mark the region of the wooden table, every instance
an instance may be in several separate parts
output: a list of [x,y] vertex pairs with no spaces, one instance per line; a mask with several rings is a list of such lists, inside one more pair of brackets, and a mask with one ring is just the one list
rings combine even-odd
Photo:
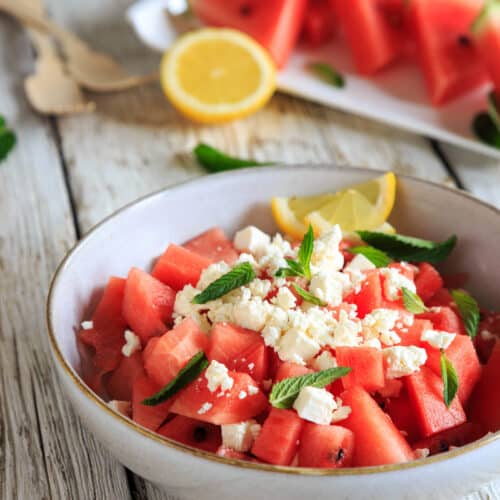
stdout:
[[[63,396],[51,365],[45,333],[44,306],[50,276],[67,250],[95,223],[124,204],[144,194],[204,174],[189,152],[201,140],[234,154],[291,163],[331,163],[387,169],[466,189],[487,201],[500,205],[500,163],[418,136],[283,95],[277,95],[264,110],[249,118],[226,126],[212,127],[197,126],[181,118],[165,101],[157,84],[114,95],[93,95],[98,107],[95,114],[56,119],[38,116],[28,107],[23,90],[22,80],[32,69],[33,54],[24,32],[11,20],[0,16],[0,112],[18,133],[18,146],[0,167],[0,494],[3,499],[65,498],[125,499],[129,498],[152,499],[166,498],[160,491],[125,469],[102,449],[83,427]],[[49,1],[49,8],[55,19],[81,34],[98,48],[108,51],[137,71],[155,68],[159,58],[140,45],[122,18],[128,0],[87,0],[83,2]],[[500,483],[469,498],[500,499]]]

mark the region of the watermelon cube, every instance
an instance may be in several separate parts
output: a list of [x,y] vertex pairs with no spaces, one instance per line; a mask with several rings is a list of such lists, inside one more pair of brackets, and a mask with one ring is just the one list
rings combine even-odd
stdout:
[[161,386],[168,384],[188,362],[194,355],[201,351],[205,351],[208,343],[207,337],[200,329],[197,323],[191,318],[187,317],[180,323],[159,338],[152,338],[143,353],[144,363],[145,369],[149,377]]
[[406,462],[414,459],[414,454],[408,443],[386,413],[382,410],[374,399],[361,386],[356,386],[344,392],[341,396],[344,405],[350,406],[352,411],[348,418],[342,422],[343,426],[351,430],[354,434],[355,444],[352,466],[370,466]]
[[405,378],[406,387],[408,392],[409,398],[416,416],[421,436],[426,437],[456,426],[461,424],[466,421],[466,417],[458,396],[454,398],[449,408],[446,407],[443,397],[443,383],[440,376],[436,375],[433,370],[423,365],[419,372],[410,375]]
[[406,391],[402,391],[398,397],[390,398],[386,403],[384,409],[391,418],[397,428],[402,432],[403,432],[407,440],[411,443],[418,439],[420,437],[420,433],[417,419],[410,402],[409,397]]
[[298,458],[299,466],[304,467],[334,468],[347,467],[351,466],[354,450],[354,434],[348,429],[344,427],[333,425],[319,425],[307,422],[304,426],[301,437],[298,453]]
[[351,304],[357,305],[358,317],[362,319],[367,314],[371,313],[373,310],[381,308],[383,303],[383,299],[380,275],[377,271],[367,272],[366,280],[361,285],[359,292],[352,293],[347,296],[344,301]]
[[132,391],[132,418],[135,422],[144,427],[153,431],[156,431],[166,419],[169,413],[169,410],[172,405],[173,399],[168,400],[155,406],[142,405],[142,401],[156,393],[162,388],[152,380],[146,376],[141,376],[135,380]]
[[412,326],[404,326],[396,330],[401,340],[399,345],[408,346],[414,345],[419,346],[428,346],[428,344],[422,342],[421,337],[424,331],[429,330],[433,328],[431,321],[423,319],[414,319]]
[[437,270],[430,264],[424,262],[419,265],[419,271],[415,279],[416,290],[421,299],[426,303],[443,287],[443,280]]
[[129,273],[126,283],[123,304],[123,316],[131,328],[140,338],[144,346],[151,337],[160,335],[167,330],[167,324],[170,324],[172,320],[172,314],[175,301],[175,292],[168,286],[162,283],[144,271],[137,268],[132,268]]
[[310,373],[313,373],[314,370],[311,369],[299,364],[291,362],[283,362],[279,367],[276,373],[274,380],[275,383],[288,378],[296,377]]
[[444,306],[451,307],[454,303],[453,299],[450,292],[447,288],[442,288],[437,291],[433,297],[429,300],[426,305],[430,307],[440,307]]
[[112,400],[132,401],[132,396],[133,386],[136,379],[144,375],[144,370],[141,351],[133,353],[130,357],[122,356],[121,360],[117,368],[110,375],[106,385],[108,396]]
[[158,433],[163,436],[192,447],[215,453],[220,446],[222,441],[220,427],[194,419],[182,416],[183,415],[177,415],[168,422],[159,428]]
[[443,307],[433,308],[431,311],[419,314],[417,318],[430,320],[434,329],[447,332],[461,334],[465,334],[466,332],[462,321],[459,315],[450,307],[442,306]]
[[174,244],[170,244],[162,255],[158,259],[152,271],[151,275],[177,292],[189,284],[195,287],[198,282],[202,271],[212,263],[212,260],[205,257],[186,248],[181,247]]
[[260,432],[252,447],[252,454],[265,462],[277,465],[290,465],[298,450],[298,445],[301,433],[305,422],[292,410],[272,408],[262,427]]
[[329,0],[311,0],[305,14],[303,22],[301,35],[306,44],[312,47],[317,47],[323,44],[333,38],[335,33],[336,23],[335,14],[331,8]]
[[183,244],[183,247],[201,256],[214,262],[224,261],[229,264],[233,264],[238,257],[238,253],[235,249],[232,241],[228,239],[222,229],[217,226],[206,231],[194,238]]
[[219,391],[211,392],[208,388],[208,383],[204,372],[193,382],[179,392],[171,408],[172,412],[177,414],[211,423],[217,425],[236,423],[245,421],[256,416],[266,409],[268,405],[268,400],[258,388],[256,383],[248,374],[229,371],[228,375],[234,380],[232,388],[223,393]]
[[345,389],[357,386],[362,387],[370,393],[384,387],[385,382],[382,350],[371,347],[351,347],[343,346],[337,347],[335,351],[338,365],[351,368],[350,372],[342,378],[342,382]]

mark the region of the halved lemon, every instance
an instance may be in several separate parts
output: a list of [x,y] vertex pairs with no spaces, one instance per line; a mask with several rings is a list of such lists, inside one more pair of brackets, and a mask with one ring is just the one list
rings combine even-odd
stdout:
[[276,197],[271,200],[272,213],[280,229],[294,238],[300,239],[306,231],[309,223],[313,226],[316,234],[320,234],[330,229],[335,224],[339,224],[345,233],[363,229],[390,232],[395,230],[386,221],[394,206],[396,190],[396,177],[391,171],[381,176],[365,183],[354,185],[349,188],[333,193],[304,197]]
[[276,71],[274,63],[266,51],[255,41],[244,33],[230,29],[206,28],[189,32],[177,39],[163,57],[160,70],[161,85],[167,97],[179,111],[195,121],[206,123],[219,123],[248,115],[262,107],[272,95],[276,87]]

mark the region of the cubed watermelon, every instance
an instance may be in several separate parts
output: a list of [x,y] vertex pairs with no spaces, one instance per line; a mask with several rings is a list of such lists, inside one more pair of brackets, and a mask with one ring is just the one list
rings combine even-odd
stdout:
[[362,319],[367,314],[368,314],[374,310],[382,307],[383,300],[381,282],[379,273],[375,271],[371,272],[368,272],[366,278],[361,285],[360,291],[354,292],[345,297],[345,302],[357,305],[358,317]]
[[136,379],[144,375],[144,370],[141,351],[133,353],[130,357],[123,356],[118,366],[109,377],[106,384],[107,392],[110,399],[115,400],[132,401],[132,390]]
[[442,288],[437,291],[433,297],[428,301],[426,305],[430,307],[443,307],[441,306],[451,307],[454,303],[453,299],[450,292],[447,288]]
[[166,327],[172,322],[172,314],[175,301],[175,291],[168,286],[162,283],[144,271],[137,268],[132,268],[129,273],[126,283],[123,304],[123,316],[131,328],[140,338],[144,346],[151,337],[160,335],[169,329]]
[[175,413],[218,425],[242,422],[254,417],[267,408],[268,400],[258,388],[256,383],[248,374],[229,371],[229,375],[234,381],[232,388],[220,397],[220,391],[210,392],[204,372],[193,382],[179,392],[173,405],[171,411]]
[[180,290],[189,284],[195,287],[198,282],[202,271],[212,263],[212,260],[186,248],[178,246],[174,244],[170,244],[162,255],[158,259],[152,271],[153,276],[176,291]]
[[298,453],[298,458],[299,466],[304,467],[334,468],[349,467],[352,462],[355,444],[354,439],[354,434],[347,428],[335,425],[319,425],[307,422],[305,425],[301,435]]
[[431,321],[423,319],[415,319],[411,326],[404,326],[396,330],[401,340],[399,345],[408,346],[414,345],[421,346],[427,345],[421,341],[421,337],[424,331],[429,330],[433,328]]
[[372,392],[383,387],[385,382],[384,375],[384,369],[382,351],[379,349],[371,347],[352,347],[344,346],[337,347],[335,351],[338,365],[351,368],[351,372],[341,378],[345,390],[355,386],[361,386],[369,392]]
[[426,303],[443,287],[443,280],[437,270],[430,264],[424,262],[419,265],[419,271],[415,279],[416,290],[421,299]]
[[233,360],[227,365],[230,369],[238,372],[247,373],[255,380],[260,383],[261,382],[268,377],[269,365],[269,351],[262,339],[260,341],[250,346],[245,350],[237,358]]
[[317,47],[323,44],[333,38],[335,33],[336,23],[335,13],[331,7],[329,0],[311,0],[305,14],[302,29],[302,38],[306,44],[312,47]]
[[143,354],[144,364],[147,374],[158,384],[163,386],[169,383],[189,361],[194,355],[201,351],[205,351],[208,344],[208,338],[200,329],[197,323],[192,318],[187,317],[180,323],[160,337],[151,339]]
[[419,428],[416,416],[406,391],[402,391],[398,397],[388,399],[384,407],[384,409],[391,418],[398,429],[403,432],[407,440],[411,443],[418,439],[420,436]]
[[479,357],[482,363],[486,364],[497,341],[500,340],[500,314],[493,312],[482,312],[482,319],[479,325],[478,333],[474,339],[474,343]]
[[141,376],[135,380],[132,392],[132,418],[136,423],[153,431],[157,431],[158,429],[168,416],[171,405],[172,407],[173,399],[168,400],[155,406],[142,405],[142,401],[156,393],[162,388],[152,380],[146,376]]
[[406,462],[414,459],[414,454],[408,443],[386,413],[382,410],[374,399],[362,387],[356,386],[344,392],[341,396],[344,405],[350,406],[352,411],[348,418],[341,423],[354,433],[355,444],[352,466],[370,466]]
[[203,257],[214,262],[224,261],[229,264],[233,264],[238,257],[238,253],[235,249],[231,240],[229,240],[222,229],[217,226],[206,231],[194,238],[183,244],[183,247],[202,256]]
[[421,366],[420,371],[405,377],[406,388],[414,411],[416,415],[421,437],[426,437],[456,426],[461,424],[467,420],[458,396],[454,398],[449,408],[446,407],[443,397],[443,383],[440,376],[436,375],[433,370],[425,366]]
[[240,327],[226,322],[221,322],[214,325],[211,331],[206,353],[209,360],[216,360],[226,365],[237,358],[246,350],[257,343],[262,342],[262,337],[258,332]]
[[288,378],[296,377],[310,373],[313,373],[313,370],[302,365],[296,363],[290,362],[283,362],[279,367],[277,371],[274,379],[275,383]]
[[158,433],[163,436],[192,447],[215,453],[222,443],[220,427],[194,419],[182,416],[183,415],[177,415],[168,422],[159,428]]
[[299,417],[295,411],[291,410],[272,408],[270,413],[265,421],[259,434],[252,447],[252,454],[265,462],[277,465],[290,465],[298,450],[299,439],[305,422]]
[[465,334],[466,332],[462,321],[459,315],[450,307],[443,306],[441,307],[433,308],[431,311],[419,314],[417,318],[430,320],[433,325],[433,328],[437,330],[460,334]]

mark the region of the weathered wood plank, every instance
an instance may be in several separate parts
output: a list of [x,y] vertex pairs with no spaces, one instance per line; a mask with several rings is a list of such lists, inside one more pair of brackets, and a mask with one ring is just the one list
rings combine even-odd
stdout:
[[22,89],[22,80],[32,65],[31,51],[25,36],[13,23],[1,17],[0,24],[0,111],[18,134],[18,144],[8,160],[0,166],[0,274],[0,382],[0,498],[129,498],[124,469],[108,456],[85,432],[62,395],[52,367],[45,335],[44,304],[50,278],[58,262],[76,239],[60,163],[49,121],[35,116],[27,106]]

